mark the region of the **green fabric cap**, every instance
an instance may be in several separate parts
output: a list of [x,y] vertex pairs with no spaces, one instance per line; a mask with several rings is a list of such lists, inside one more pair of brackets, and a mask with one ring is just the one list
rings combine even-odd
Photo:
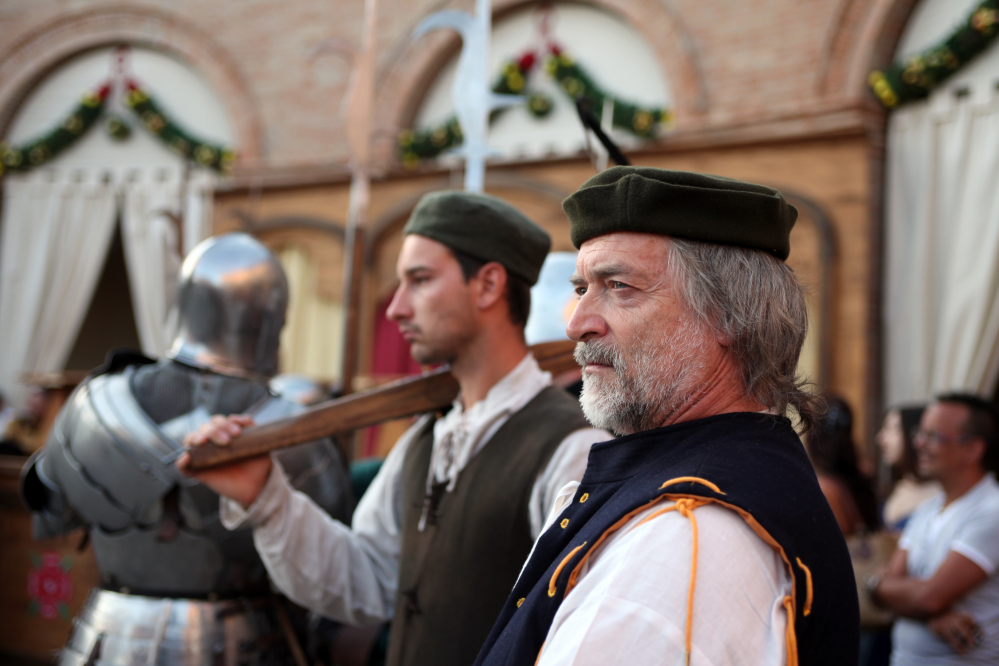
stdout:
[[797,217],[797,211],[776,189],[723,177],[646,167],[619,166],[606,170],[590,179],[562,203],[570,222],[571,240],[578,249],[584,241],[603,234],[626,231],[654,233],[692,240],[734,245],[763,250],[784,261],[790,253],[789,235]]
[[430,193],[421,198],[403,230],[404,235],[417,234],[439,242],[453,250],[484,262],[498,261],[511,274],[518,276],[532,286],[536,283],[543,263],[551,247],[551,240],[547,233],[514,207],[496,197],[460,191],[449,190]]

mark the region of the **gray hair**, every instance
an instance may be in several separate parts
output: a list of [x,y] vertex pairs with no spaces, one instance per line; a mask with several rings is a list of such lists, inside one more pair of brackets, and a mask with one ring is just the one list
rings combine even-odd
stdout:
[[744,391],[776,414],[785,414],[790,406],[798,413],[804,431],[811,429],[819,409],[816,397],[804,390],[807,383],[797,375],[798,360],[808,330],[808,319],[804,292],[793,272],[786,264],[764,251],[740,247],[673,238],[668,238],[667,260],[681,298],[691,314],[711,330],[728,338],[731,350],[740,366]]

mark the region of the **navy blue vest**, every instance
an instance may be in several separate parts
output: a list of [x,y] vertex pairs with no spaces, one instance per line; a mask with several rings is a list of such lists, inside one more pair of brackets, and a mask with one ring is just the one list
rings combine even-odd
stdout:
[[[846,544],[820,488],[802,444],[786,418],[735,412],[643,432],[593,446],[580,488],[559,519],[539,540],[475,664],[487,666],[529,666],[536,662],[557,609],[575,580],[574,572],[596,543],[629,515],[640,512],[653,502],[686,497],[712,500],[738,512],[757,533],[782,553],[794,579],[794,619],[792,639],[796,642],[797,657],[790,655],[787,663],[805,666],[853,666],[858,662],[859,615],[853,571]],[[664,483],[685,477],[700,479],[669,484]]]

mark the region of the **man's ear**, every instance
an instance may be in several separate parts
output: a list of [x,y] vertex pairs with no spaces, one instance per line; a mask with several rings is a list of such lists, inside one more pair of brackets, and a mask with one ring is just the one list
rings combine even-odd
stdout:
[[978,467],[985,468],[986,466],[986,456],[988,445],[985,439],[981,437],[977,437],[970,442],[968,448],[970,461],[974,461]]
[[477,284],[476,306],[483,311],[492,308],[497,302],[503,298],[506,289],[507,275],[506,269],[499,262],[488,262],[482,266],[474,278]]

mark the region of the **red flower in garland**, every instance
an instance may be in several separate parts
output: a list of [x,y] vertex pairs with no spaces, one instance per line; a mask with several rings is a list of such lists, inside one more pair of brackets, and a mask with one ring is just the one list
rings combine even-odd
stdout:
[[72,597],[73,581],[68,572],[71,566],[69,558],[63,559],[57,552],[47,551],[39,557],[35,554],[32,558],[35,568],[28,573],[28,592],[32,600],[29,609],[34,614],[39,614],[46,619],[54,619],[60,615],[68,619],[70,615],[66,602]]

